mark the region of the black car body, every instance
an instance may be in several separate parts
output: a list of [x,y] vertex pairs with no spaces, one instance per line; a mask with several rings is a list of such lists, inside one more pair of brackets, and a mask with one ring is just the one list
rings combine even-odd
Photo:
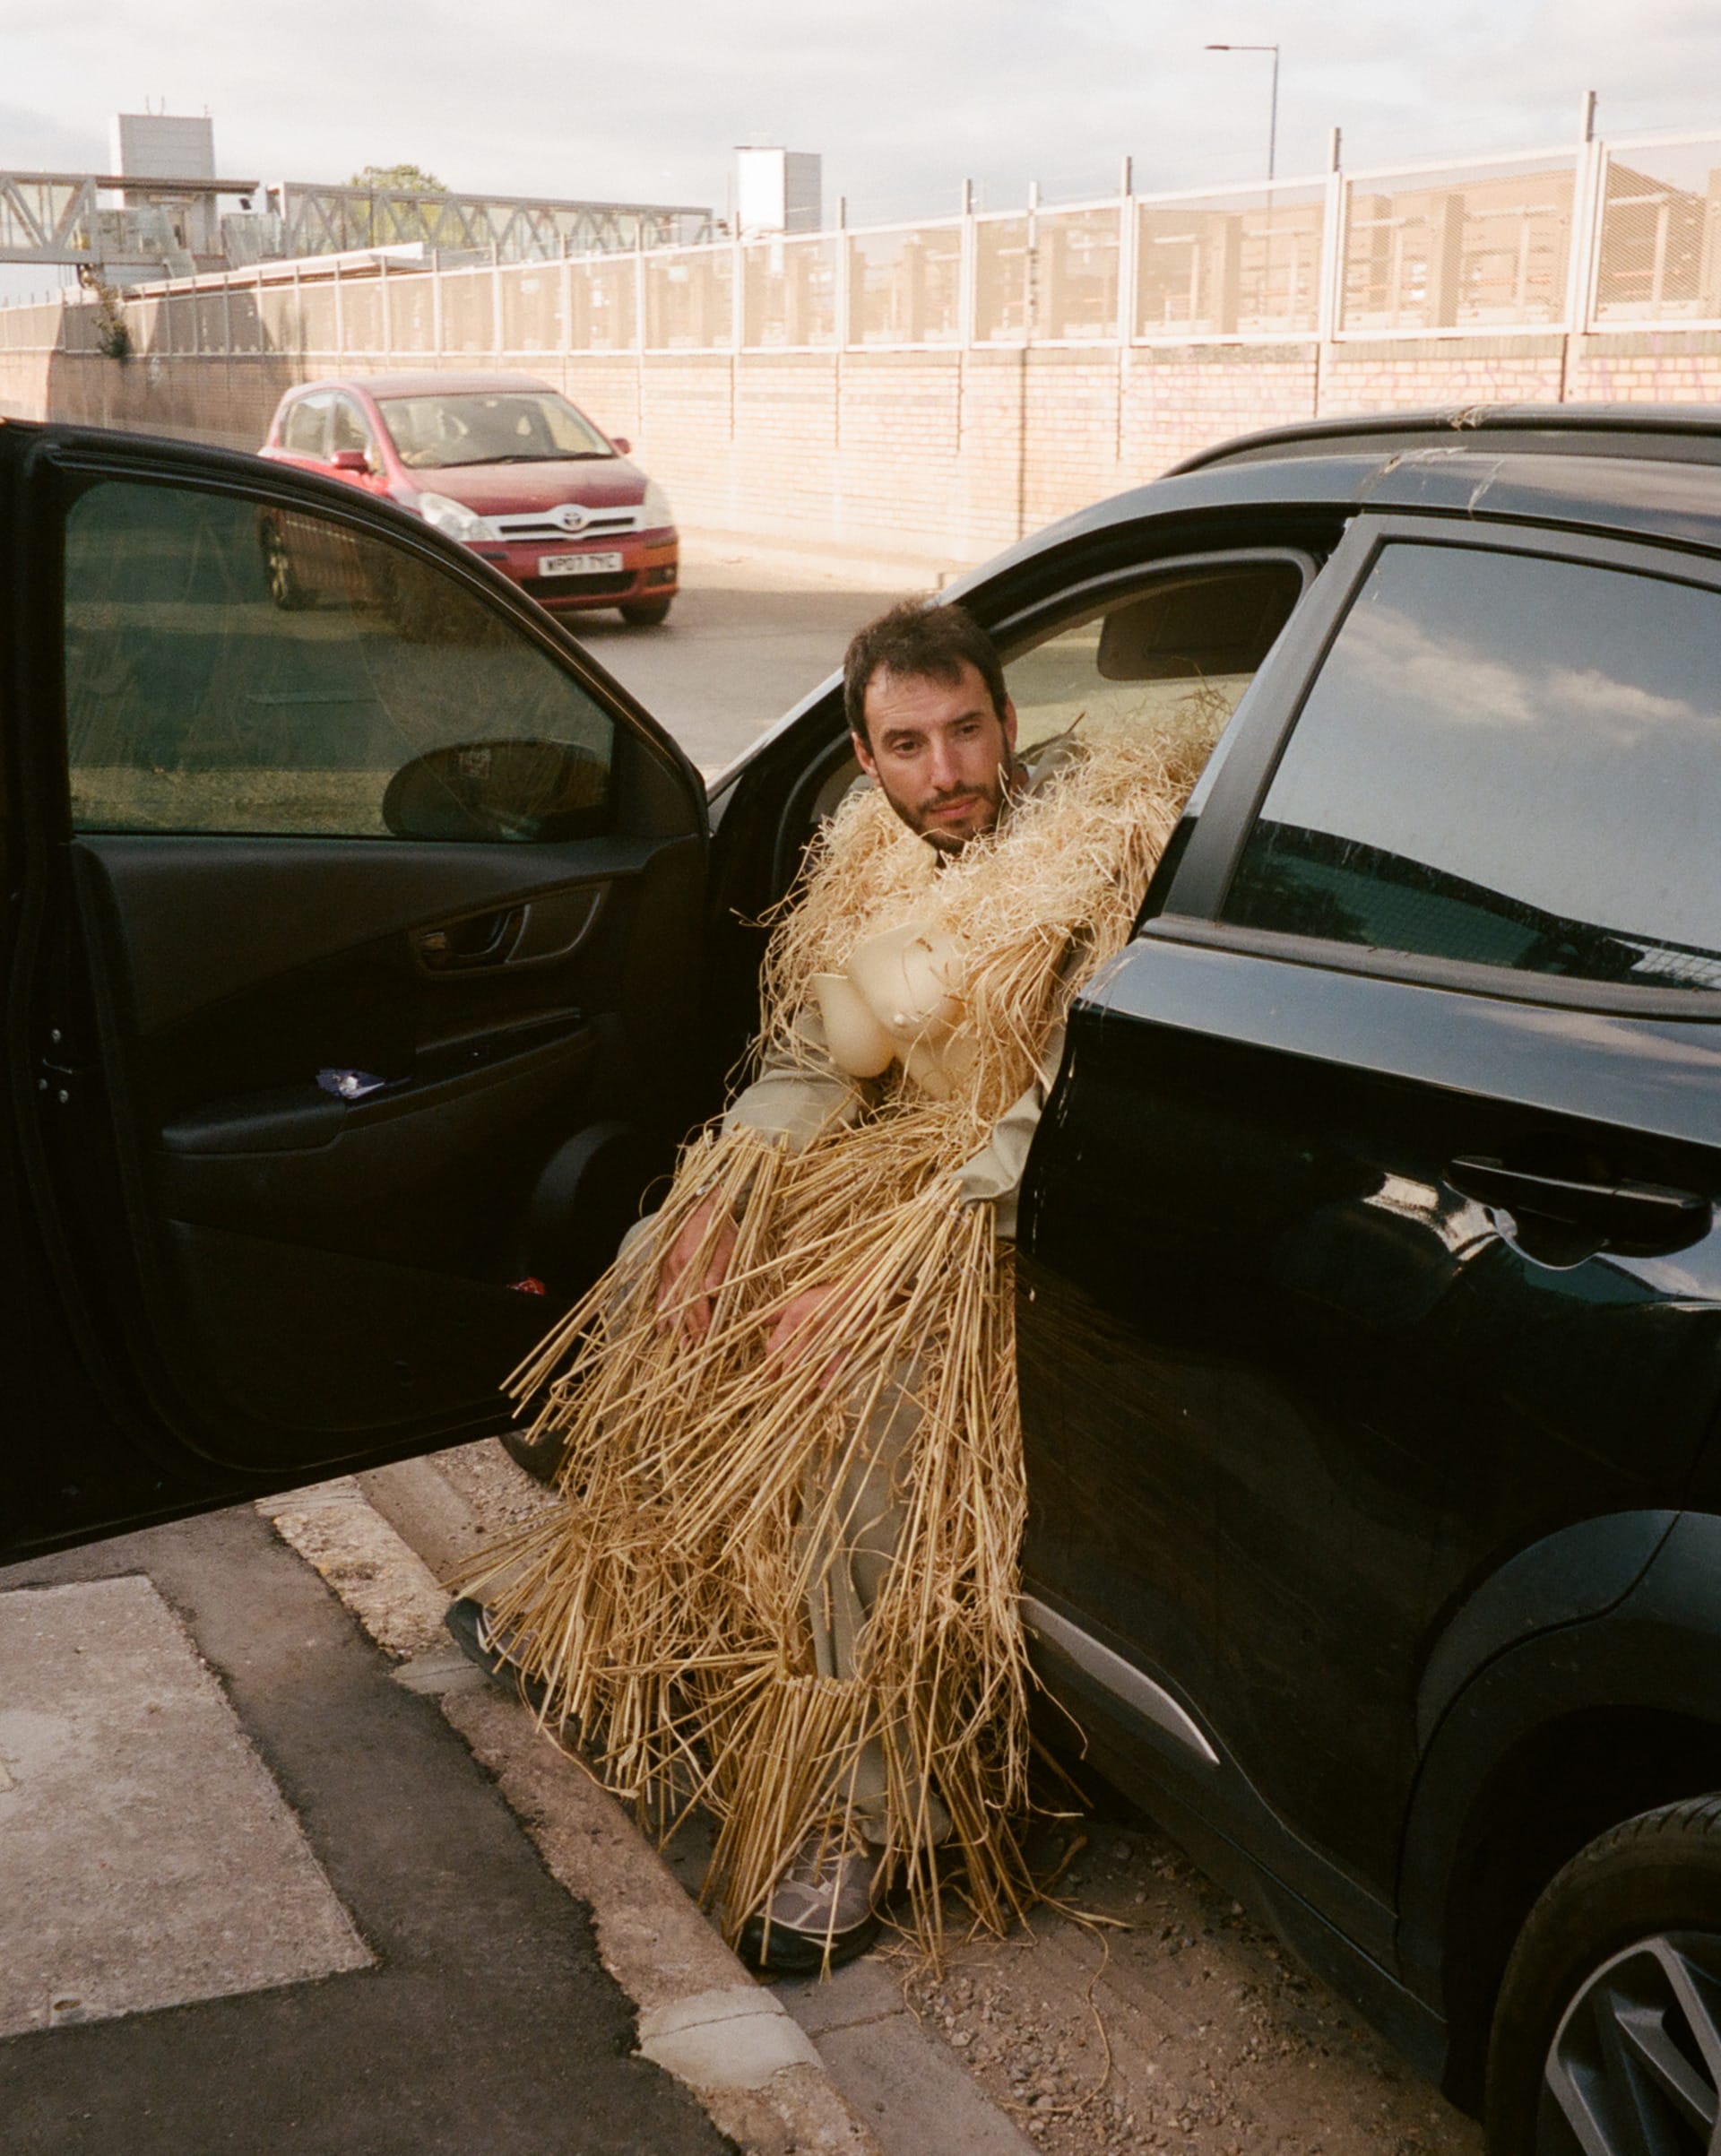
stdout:
[[[1721,1912],[1700,1831],[1679,1814],[1671,1913],[1584,1924],[1583,1860],[1622,1824],[1721,1789],[1721,424],[1704,413],[1562,408],[1328,423],[1244,441],[1036,535],[956,588],[999,637],[1028,735],[1068,723],[1225,724],[1125,951],[1082,996],[1024,1192],[1018,1319],[1031,1507],[1024,1606],[1042,1672],[1105,1764],[1462,2100],[1476,2104],[1508,1960],[1547,1888],[1584,1951],[1520,1946],[1493,2052],[1496,2146],[1652,2148],[1652,2139],[1563,2140],[1589,2053],[1626,2025],[1590,1979],[1648,1934],[1679,1962],[1633,2072],[1683,2119],[1719,2077],[1689,2002]],[[566,1303],[594,1275],[679,1130],[711,1109],[750,1022],[763,911],[787,888],[817,817],[853,773],[834,680],[818,688],[710,791],[631,698],[538,610],[420,524],[254,459],[60,428],[3,427],[9,1137],[0,1194],[8,1306],[4,1542],[14,1555],[422,1450],[494,1425],[493,1383],[544,1320],[533,1278]],[[257,520],[317,519],[367,562],[349,600],[272,615]]]

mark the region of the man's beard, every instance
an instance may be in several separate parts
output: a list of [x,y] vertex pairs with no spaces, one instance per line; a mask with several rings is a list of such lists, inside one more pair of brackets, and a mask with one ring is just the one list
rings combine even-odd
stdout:
[[[1007,767],[999,765],[989,785],[973,785],[930,795],[917,803],[906,803],[887,786],[883,787],[887,801],[901,820],[938,852],[957,853],[969,840],[991,831],[999,821],[1005,797]],[[943,827],[937,813],[939,809],[958,803],[983,804],[983,819],[972,829],[952,830]]]

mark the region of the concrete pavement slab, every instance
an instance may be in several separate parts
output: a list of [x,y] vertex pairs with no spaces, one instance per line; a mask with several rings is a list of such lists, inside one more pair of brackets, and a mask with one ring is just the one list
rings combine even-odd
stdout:
[[[363,1966],[269,1988],[83,2023],[30,2029],[0,2039],[0,2143],[8,2156],[720,2156],[732,2145],[687,2088],[634,2050],[635,2007],[601,1966],[587,1909],[549,1874],[491,1780],[431,1701],[393,1683],[388,1664],[308,1567],[246,1508],[22,1564],[0,1578],[0,1592],[145,1573],[186,1626],[374,1959]],[[11,1909],[0,1901],[0,1943],[9,1943]],[[781,2136],[758,2156],[788,2156]]]
[[0,1959],[0,2036],[248,1992],[369,1965],[372,1961],[296,1822],[186,1632],[147,1578],[135,1577],[0,1594],[0,1906],[5,1909],[6,1952]]

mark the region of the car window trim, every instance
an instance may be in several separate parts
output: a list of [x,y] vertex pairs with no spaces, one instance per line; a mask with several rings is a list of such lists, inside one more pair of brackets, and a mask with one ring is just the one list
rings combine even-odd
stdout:
[[1281,963],[1475,995],[1500,1001],[1536,1003],[1574,1010],[1721,1025],[1721,991],[1656,989],[1565,975],[1524,972],[1468,961],[1447,959],[1163,913],[1144,924],[1137,941],[1163,941],[1266,958]]
[[1721,990],[1670,990],[1583,981],[1577,976],[1538,974],[1226,923],[1219,916],[1285,749],[1338,634],[1384,548],[1396,542],[1465,548],[1605,567],[1721,593],[1721,560],[1637,540],[1518,524],[1477,524],[1453,515],[1363,512],[1357,516],[1243,697],[1217,750],[1212,786],[1189,834],[1162,911],[1142,923],[1138,932],[1319,966],[1516,1000],[1711,1022],[1721,1017]]
[[[702,837],[709,836],[708,792],[702,776],[673,737],[543,609],[456,541],[441,541],[430,529],[385,500],[292,464],[259,459],[257,474],[201,467],[191,446],[185,463],[165,464],[163,444],[140,440],[140,446],[53,438],[32,446],[22,466],[24,484],[39,484],[45,467],[56,475],[115,480],[212,492],[318,515],[434,564],[526,634],[641,745],[665,760],[688,786]],[[64,567],[56,547],[51,568],[55,603],[52,641],[61,638]],[[56,651],[53,671],[56,711],[63,712],[62,653]],[[63,767],[65,746],[56,720],[56,732]]]
[[1044,626],[1053,634],[1066,619],[1117,593],[1143,591],[1163,577],[1200,568],[1242,567],[1284,562],[1297,567],[1302,578],[1302,589],[1289,620],[1295,620],[1319,571],[1320,562],[1309,549],[1278,544],[1245,544],[1165,556],[1160,559],[1101,572],[1077,584],[1062,588],[1055,597],[1037,599],[991,625],[990,631],[1006,669],[1021,654],[1020,638]]

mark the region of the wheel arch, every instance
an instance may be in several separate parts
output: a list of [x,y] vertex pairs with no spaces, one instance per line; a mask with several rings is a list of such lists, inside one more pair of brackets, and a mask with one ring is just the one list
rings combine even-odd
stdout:
[[1399,1961],[1404,1981],[1440,2010],[1449,2032],[1446,2086],[1456,2100],[1473,2106],[1480,2098],[1489,2024],[1510,1947],[1535,1901],[1561,1866],[1600,1833],[1642,1812],[1721,1788],[1721,1517],[1689,1514],[1678,1519],[1635,1587],[1603,1615],[1552,1629],[1494,1656],[1456,1692],[1428,1742],[1408,1815],[1400,1881]]

